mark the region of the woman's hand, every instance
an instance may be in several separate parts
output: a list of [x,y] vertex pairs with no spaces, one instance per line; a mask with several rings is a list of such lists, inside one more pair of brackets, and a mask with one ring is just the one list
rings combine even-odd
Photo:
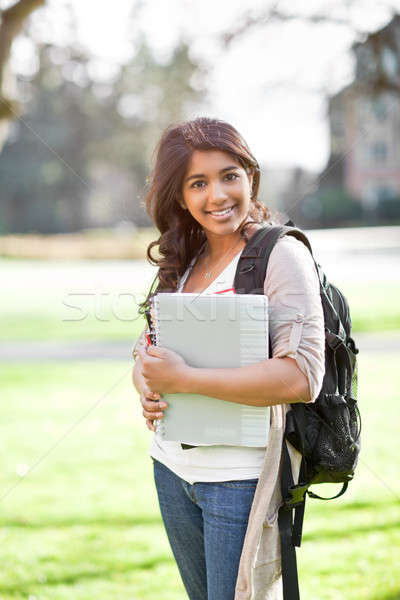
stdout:
[[[138,358],[133,369],[132,376],[132,382],[138,393],[143,410],[142,413],[146,420],[146,425],[149,430],[153,431],[157,430],[154,424],[154,420],[164,417],[163,416],[163,412],[168,406],[166,402],[161,399],[161,395],[150,390],[143,377],[142,370],[142,362],[140,358]],[[137,344],[136,349],[137,351],[138,346]]]
[[167,393],[178,393],[183,391],[182,386],[189,368],[185,361],[180,355],[171,350],[156,346],[151,345],[146,348],[138,348],[137,351],[142,363],[142,375],[145,383],[149,391],[160,394]]
[[168,406],[166,402],[162,400],[160,394],[152,392],[150,390],[143,380],[143,384],[140,391],[140,401],[142,405],[143,409],[142,413],[146,420],[146,425],[149,430],[153,431],[157,430],[154,424],[154,420],[162,418],[164,416],[163,412]]

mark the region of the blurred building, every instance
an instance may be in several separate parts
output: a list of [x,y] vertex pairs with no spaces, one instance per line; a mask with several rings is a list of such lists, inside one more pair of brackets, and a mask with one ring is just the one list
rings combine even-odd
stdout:
[[329,115],[331,138],[331,154],[327,165],[320,177],[323,188],[340,189],[359,202],[367,212],[386,212],[400,216],[400,15],[396,15],[384,28],[367,36],[365,40],[352,46],[356,61],[355,80],[329,100]]
[[279,195],[278,209],[300,226],[307,228],[353,226],[381,223],[390,223],[400,221],[400,15],[396,15],[385,27],[369,35],[361,42],[354,44],[352,48],[355,59],[355,76],[353,82],[330,98],[328,104],[328,113],[330,129],[330,155],[327,165],[319,175],[298,168],[287,170],[285,174],[270,173],[271,181],[266,197]]

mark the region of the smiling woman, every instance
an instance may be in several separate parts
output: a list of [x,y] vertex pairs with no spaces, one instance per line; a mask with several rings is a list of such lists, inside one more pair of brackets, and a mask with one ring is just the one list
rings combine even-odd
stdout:
[[[257,200],[260,172],[258,163],[240,134],[229,124],[219,120],[203,118],[168,127],[161,137],[156,149],[157,155],[151,178],[151,185],[146,198],[147,211],[161,234],[159,239],[150,244],[147,253],[150,262],[159,267],[158,278],[163,290],[175,291],[178,281],[195,255],[207,242],[203,259],[209,256],[210,262],[215,262],[241,238],[245,243],[254,227],[268,221],[269,213],[266,207]],[[232,213],[220,216],[209,214],[235,206]],[[154,259],[151,252],[158,245],[161,259]]]
[[229,229],[233,220],[237,221],[237,228],[245,219],[249,211],[251,199],[251,189],[253,176],[250,169],[246,171],[239,163],[232,165],[232,158],[228,153],[217,150],[202,151],[196,150],[192,155],[189,165],[188,172],[193,173],[185,178],[182,193],[183,197],[180,203],[183,209],[188,209],[192,216],[203,228],[206,234],[219,233],[220,229],[214,227],[217,222],[229,223]]
[[186,283],[185,292],[196,291],[198,277],[204,270],[206,279],[211,279],[212,273],[218,269],[223,268],[230,262],[233,252],[243,249],[245,241],[240,235],[240,226],[245,222],[250,209],[253,174],[251,167],[243,168],[237,159],[233,161],[233,157],[228,153],[217,150],[195,150],[192,154],[182,188],[182,198],[179,203],[184,210],[188,210],[191,215],[201,226],[207,238],[207,244],[203,246],[202,250],[190,275],[190,282]]
[[[132,380],[139,393],[147,428],[155,432],[154,421],[163,418],[163,411],[168,409],[163,394],[197,394],[244,405],[271,407],[270,432],[267,447],[221,446],[189,446],[176,441],[165,441],[154,434],[150,450],[161,512],[170,543],[189,597],[193,600],[244,600],[281,597],[280,559],[276,516],[281,500],[279,479],[286,409],[290,403],[315,401],[321,387],[324,371],[324,329],[318,279],[309,250],[298,240],[286,237],[278,241],[271,252],[263,292],[268,296],[272,357],[266,360],[237,368],[196,368],[187,364],[182,356],[166,348],[145,344],[145,330],[135,348],[136,361]],[[171,126],[163,133],[157,148],[156,160],[146,200],[147,209],[161,235],[149,245],[147,252],[150,262],[157,266],[157,290],[152,284],[141,311],[149,310],[151,297],[157,292],[236,293],[232,286],[241,253],[257,231],[268,224],[269,211],[257,198],[260,175],[259,165],[240,134],[229,124],[215,119],[200,118],[193,121]],[[295,481],[299,471],[300,456],[293,447],[289,449]],[[158,245],[160,258],[153,258],[151,250]]]

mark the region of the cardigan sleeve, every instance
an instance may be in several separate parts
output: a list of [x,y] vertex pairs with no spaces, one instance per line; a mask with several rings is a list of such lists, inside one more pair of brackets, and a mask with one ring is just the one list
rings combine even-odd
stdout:
[[310,392],[310,402],[314,402],[320,392],[325,371],[325,341],[323,312],[319,288],[319,280],[311,254],[304,244],[292,236],[284,236],[277,243],[271,253],[264,283],[264,291],[268,298],[269,306],[269,324],[272,349],[272,356],[277,358],[290,357],[295,359],[298,366],[307,378]]

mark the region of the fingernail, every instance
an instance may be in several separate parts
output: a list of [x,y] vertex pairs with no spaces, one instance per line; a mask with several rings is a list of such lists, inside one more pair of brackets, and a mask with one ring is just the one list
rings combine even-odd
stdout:
[[167,404],[163,402],[159,404],[160,408],[167,408]]

